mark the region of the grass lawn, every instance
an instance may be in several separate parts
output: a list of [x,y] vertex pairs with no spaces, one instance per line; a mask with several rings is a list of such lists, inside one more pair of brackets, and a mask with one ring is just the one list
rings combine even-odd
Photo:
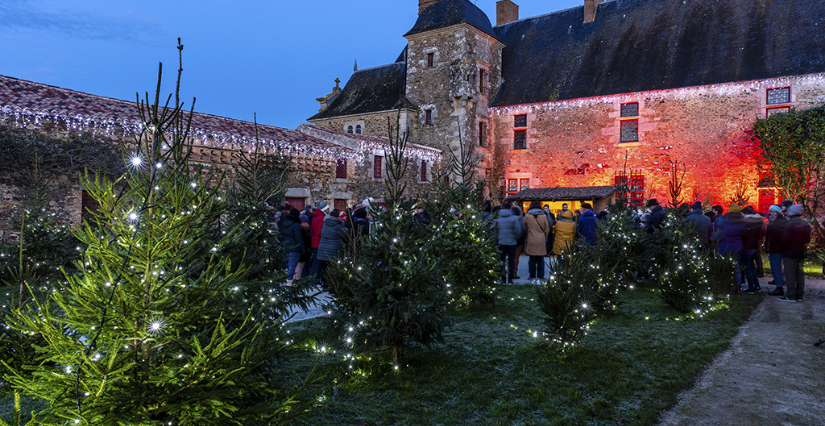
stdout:
[[[617,312],[599,319],[583,342],[566,357],[561,357],[540,344],[541,338],[532,337],[535,330],[541,335],[541,314],[534,299],[534,288],[530,286],[508,286],[501,289],[495,309],[490,308],[453,312],[454,325],[448,329],[444,344],[408,354],[404,368],[395,371],[386,356],[376,354],[370,362],[356,362],[351,370],[342,353],[312,351],[335,341],[325,334],[324,318],[288,324],[294,349],[283,362],[290,381],[303,376],[314,366],[323,377],[311,395],[316,401],[312,412],[300,418],[295,424],[312,425],[614,425],[651,425],[660,413],[673,404],[679,391],[690,388],[701,371],[725,348],[749,313],[763,298],[758,295],[731,296],[728,307],[700,319],[679,319],[679,313],[668,307],[653,290],[639,289],[625,292]],[[0,395],[0,419],[11,421],[12,398]],[[40,410],[43,406],[26,399],[23,411]]]
[[[817,279],[821,279],[823,276],[823,268],[821,263],[818,259],[814,259],[810,257],[804,261],[803,266],[803,270],[806,276]],[[762,253],[763,267],[765,274],[770,274],[771,272],[770,264],[767,253]]]
[[[597,321],[586,339],[565,358],[548,351],[531,332],[541,329],[540,312],[534,300],[534,288],[530,286],[509,286],[502,289],[496,308],[452,313],[455,323],[446,335],[444,344],[407,355],[406,367],[396,372],[385,357],[377,356],[370,363],[356,363],[352,370],[341,354],[326,353],[307,357],[306,353],[294,353],[286,365],[303,376],[317,361],[318,372],[324,375],[313,412],[301,418],[296,424],[319,425],[431,425],[446,424],[503,425],[651,425],[660,412],[674,404],[678,392],[691,387],[699,374],[726,347],[739,326],[763,297],[758,295],[732,296],[728,307],[701,319],[675,320],[679,314],[670,308],[651,290],[639,289],[625,293],[618,311]],[[297,347],[319,348],[331,344],[323,330],[324,318],[289,325]]]

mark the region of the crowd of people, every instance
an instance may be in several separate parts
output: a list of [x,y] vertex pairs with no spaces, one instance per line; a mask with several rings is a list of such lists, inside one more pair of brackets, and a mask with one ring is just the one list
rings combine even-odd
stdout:
[[[804,206],[787,201],[771,206],[765,218],[752,208],[730,203],[727,213],[717,204],[705,213],[701,201],[690,205],[685,204],[672,211],[673,219],[693,223],[701,250],[711,250],[715,245],[715,253],[736,259],[739,272],[737,279],[743,292],[754,292],[763,290],[758,279],[762,277],[762,252],[767,253],[773,278],[768,284],[776,286],[769,294],[785,301],[802,301],[805,287],[803,265],[811,235],[810,225],[802,218]],[[502,283],[510,283],[519,278],[518,261],[522,254],[528,256],[528,277],[535,285],[545,279],[545,257],[558,258],[579,239],[585,244],[596,245],[597,222],[610,216],[608,209],[596,214],[591,204],[583,202],[577,211],[570,210],[566,202],[556,214],[539,201],[532,201],[526,211],[508,201],[494,208],[487,200],[480,214],[481,220],[491,221],[491,232],[495,233],[501,260],[507,268]],[[284,202],[272,216],[273,226],[279,228],[287,255],[287,285],[300,278],[311,276],[324,288],[325,270],[330,261],[339,257],[347,244],[357,244],[357,235],[369,235],[371,218],[369,213],[373,199],[368,199],[346,210],[331,209],[323,200],[307,206],[301,211]],[[632,219],[639,228],[652,232],[661,227],[669,215],[654,198],[647,202],[645,210],[637,209]],[[416,211],[416,222],[430,222],[425,211]]]
[[287,254],[287,274],[286,285],[291,286],[296,279],[313,276],[321,287],[327,286],[323,279],[328,264],[342,254],[346,244],[357,243],[356,235],[367,235],[370,228],[369,224],[371,219],[368,212],[372,199],[367,198],[364,202],[346,210],[331,209],[327,203],[318,200],[314,205],[307,205],[302,211],[295,208],[287,202],[283,203],[278,210],[271,215],[271,226],[278,228]]
[[[739,272],[736,284],[742,283],[741,291],[750,293],[762,290],[759,280],[762,275],[762,251],[768,254],[773,281],[767,283],[776,286],[769,294],[785,301],[802,301],[805,287],[803,265],[811,235],[810,225],[802,218],[804,207],[788,200],[779,205],[771,206],[766,218],[749,206],[744,208],[734,203],[730,205],[726,214],[722,206],[715,205],[706,213],[698,201],[691,205],[684,204],[675,210],[675,219],[693,223],[701,250],[710,250],[715,243],[715,253],[735,258]],[[565,202],[556,216],[538,201],[533,201],[526,212],[508,202],[493,209],[487,202],[481,217],[489,217],[495,222],[501,261],[506,264],[506,272],[501,282],[510,283],[519,278],[518,260],[523,252],[528,256],[528,278],[535,284],[545,279],[544,257],[555,258],[562,255],[562,251],[572,246],[577,238],[590,245],[596,245],[597,221],[605,219],[611,212],[604,210],[596,215],[591,204],[582,202],[580,209],[573,213]],[[644,211],[637,209],[632,219],[638,227],[651,232],[661,227],[669,215],[655,199],[650,199]]]

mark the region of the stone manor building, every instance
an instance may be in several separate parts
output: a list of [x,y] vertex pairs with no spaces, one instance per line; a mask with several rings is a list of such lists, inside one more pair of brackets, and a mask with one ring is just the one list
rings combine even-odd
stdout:
[[825,2],[816,0],[584,0],[582,6],[520,20],[518,6],[510,0],[497,1],[496,25],[469,0],[419,0],[419,17],[404,35],[408,44],[395,61],[387,65],[355,71],[345,86],[320,99],[322,109],[308,120],[315,126],[341,132],[379,136],[386,134],[386,119],[398,117],[413,142],[444,151],[456,150],[460,141],[474,143],[480,155],[478,168],[488,180],[493,198],[500,199],[529,188],[594,187],[628,183],[635,203],[647,198],[667,199],[672,164],[685,165],[684,200],[712,198],[715,204],[726,204],[736,190],[745,191],[754,207],[764,211],[783,194],[757,169],[758,146],[749,135],[755,119],[797,108],[808,108],[825,104]]

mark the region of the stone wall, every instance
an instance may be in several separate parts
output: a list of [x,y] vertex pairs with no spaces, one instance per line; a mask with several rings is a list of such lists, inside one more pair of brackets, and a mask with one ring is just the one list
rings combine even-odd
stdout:
[[[501,75],[501,43],[469,25],[462,24],[408,36],[408,53],[406,95],[419,109],[418,114],[412,121],[413,142],[441,149],[447,156],[450,151],[458,151],[460,139],[467,143],[477,145],[479,138],[479,122],[489,122],[489,98],[498,91]],[[434,66],[428,67],[428,54],[433,54]],[[484,157],[490,155],[485,148],[479,153]],[[431,117],[431,124],[426,123],[428,111]],[[483,91],[481,86],[482,73],[484,82]]]
[[[728,204],[736,186],[744,184],[752,205],[757,208],[759,175],[757,168],[759,147],[750,137],[750,130],[757,117],[766,117],[766,89],[791,86],[791,102],[786,105],[796,108],[808,108],[825,103],[825,76],[813,75],[601,97],[497,108],[493,109],[491,136],[498,146],[500,154],[495,160],[504,170],[505,178],[529,179],[530,187],[579,186],[613,185],[616,174],[624,171],[626,160],[627,168],[644,175],[646,196],[667,200],[671,161],[687,165],[682,195],[684,201],[693,201],[693,193],[699,194],[702,200],[709,193],[716,204]],[[639,142],[619,143],[621,103],[639,103]],[[527,149],[513,149],[514,115],[527,114]]]

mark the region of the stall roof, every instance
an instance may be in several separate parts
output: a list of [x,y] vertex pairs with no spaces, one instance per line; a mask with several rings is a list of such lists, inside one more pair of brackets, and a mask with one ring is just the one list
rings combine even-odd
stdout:
[[565,200],[585,200],[600,199],[608,197],[616,192],[616,186],[571,187],[536,188],[526,189],[521,191],[506,198],[506,200],[517,201],[528,201],[537,200],[542,201]]

